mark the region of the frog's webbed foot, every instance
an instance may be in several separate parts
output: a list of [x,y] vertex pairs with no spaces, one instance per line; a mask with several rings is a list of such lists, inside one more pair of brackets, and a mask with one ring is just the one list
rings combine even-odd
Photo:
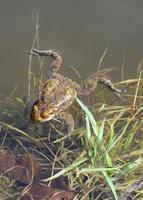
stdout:
[[81,89],[79,93],[81,95],[88,95],[88,94],[96,89],[98,83],[104,84],[107,87],[114,93],[119,97],[121,98],[120,94],[123,92],[121,90],[116,88],[108,77],[104,75],[100,74],[93,74],[87,78],[81,85]]
[[74,122],[73,118],[71,114],[67,112],[61,112],[61,114],[60,112],[56,118],[60,120],[63,120],[64,124],[63,127],[64,125],[63,130],[68,133],[69,133],[73,131],[74,129]]

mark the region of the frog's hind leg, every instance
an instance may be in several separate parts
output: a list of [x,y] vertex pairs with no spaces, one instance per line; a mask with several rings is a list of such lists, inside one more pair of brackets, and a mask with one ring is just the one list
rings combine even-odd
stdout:
[[96,89],[98,83],[104,84],[107,87],[114,93],[119,97],[121,98],[120,95],[122,92],[121,90],[116,88],[108,77],[104,75],[100,74],[101,75],[95,74],[93,74],[87,78],[81,85],[81,89],[79,93],[79,95],[88,95],[88,94]]
[[68,133],[72,132],[74,129],[74,122],[73,118],[71,114],[67,112],[61,112],[61,114],[60,112],[56,118],[60,120],[63,120],[64,121],[63,130]]
[[62,58],[57,51],[53,50],[41,50],[43,51],[36,49],[31,50],[33,51],[32,53],[33,55],[37,55],[46,57],[47,56],[51,58],[51,60],[47,68],[47,74],[48,78],[51,77],[52,73],[56,72],[57,71],[58,71],[61,66],[62,62]]

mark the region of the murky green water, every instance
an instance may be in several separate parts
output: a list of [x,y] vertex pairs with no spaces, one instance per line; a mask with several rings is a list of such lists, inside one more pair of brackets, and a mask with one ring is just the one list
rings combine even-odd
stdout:
[[143,57],[143,0],[127,0],[123,1],[119,0],[51,0],[0,0],[0,93],[8,95],[17,83],[18,85],[17,93],[20,95],[26,94],[27,84],[27,75],[28,55],[24,52],[30,49],[34,35],[34,24],[32,18],[32,14],[39,16],[40,31],[39,36],[41,49],[58,49],[64,57],[64,73],[74,79],[74,73],[67,67],[71,64],[79,71],[84,79],[89,74],[95,71],[101,56],[107,46],[110,47],[103,62],[103,66],[118,67],[118,72],[115,72],[111,75],[113,80],[120,79],[120,68],[123,56],[125,53],[125,77],[128,78],[135,77],[137,65]]

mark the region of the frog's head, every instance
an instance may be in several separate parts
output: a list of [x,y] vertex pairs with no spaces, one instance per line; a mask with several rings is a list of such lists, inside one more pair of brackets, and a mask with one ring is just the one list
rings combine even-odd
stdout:
[[41,102],[43,101],[38,100],[36,101],[35,102],[32,107],[31,110],[30,116],[32,121],[37,122],[43,122],[48,121],[54,118],[55,115],[57,111],[57,108],[54,107],[48,108],[48,106],[46,106]]

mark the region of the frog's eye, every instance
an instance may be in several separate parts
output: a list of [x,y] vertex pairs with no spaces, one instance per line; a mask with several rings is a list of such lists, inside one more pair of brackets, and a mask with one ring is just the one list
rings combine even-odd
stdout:
[[53,115],[54,114],[54,110],[53,112],[52,110],[48,112],[49,115]]
[[43,112],[41,115],[42,118],[47,118],[48,116],[48,112]]
[[53,114],[54,116],[54,110],[50,109],[51,110],[47,110],[45,111],[41,114],[43,118],[50,118]]

